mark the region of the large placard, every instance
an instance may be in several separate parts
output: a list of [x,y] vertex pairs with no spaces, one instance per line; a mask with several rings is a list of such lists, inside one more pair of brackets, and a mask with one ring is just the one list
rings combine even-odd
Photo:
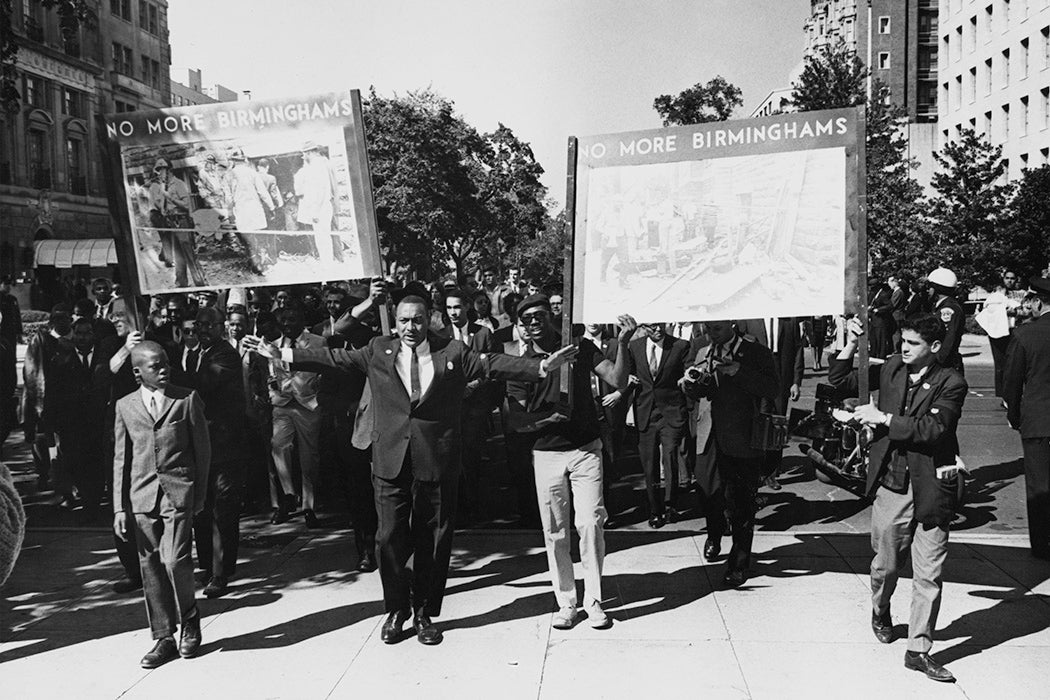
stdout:
[[283,285],[369,277],[381,273],[359,97],[357,90],[299,98],[226,103],[106,115],[103,120],[110,149],[111,179],[120,191],[115,209],[126,237],[121,247],[140,294],[251,286]]
[[644,322],[689,321],[840,314],[848,307],[855,307],[862,225],[858,224],[858,185],[862,164],[861,112],[850,108],[579,138],[575,185],[573,320],[586,323],[612,322],[626,312]]

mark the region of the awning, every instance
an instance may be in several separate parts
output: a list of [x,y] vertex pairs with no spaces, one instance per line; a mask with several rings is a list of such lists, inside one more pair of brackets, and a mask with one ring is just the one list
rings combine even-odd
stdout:
[[34,266],[53,266],[59,268],[70,268],[77,265],[85,265],[91,267],[105,267],[111,264],[117,264],[117,256],[113,239],[78,239],[64,240],[49,239],[37,241],[35,247]]

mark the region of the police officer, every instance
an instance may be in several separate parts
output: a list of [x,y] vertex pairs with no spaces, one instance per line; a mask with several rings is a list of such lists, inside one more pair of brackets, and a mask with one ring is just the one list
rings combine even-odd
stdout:
[[941,366],[964,372],[962,357],[959,351],[965,323],[965,312],[955,297],[957,285],[957,278],[954,272],[944,267],[938,267],[929,274],[927,280],[934,300],[933,311],[946,326],[946,335],[936,358]]

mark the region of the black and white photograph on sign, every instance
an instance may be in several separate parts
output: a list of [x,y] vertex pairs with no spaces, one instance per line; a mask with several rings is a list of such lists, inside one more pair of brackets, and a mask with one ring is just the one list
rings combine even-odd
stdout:
[[121,146],[121,157],[141,289],[145,294],[165,291],[288,284],[310,279],[365,277],[350,182],[350,172],[343,131],[339,126],[314,126],[309,129],[288,129],[220,139]]
[[583,307],[577,319],[587,323],[610,322],[625,312],[647,321],[674,319],[708,320],[840,313],[844,293],[846,157],[842,147],[699,160],[592,168],[588,172],[584,206],[580,208],[577,225],[577,251],[585,246]]

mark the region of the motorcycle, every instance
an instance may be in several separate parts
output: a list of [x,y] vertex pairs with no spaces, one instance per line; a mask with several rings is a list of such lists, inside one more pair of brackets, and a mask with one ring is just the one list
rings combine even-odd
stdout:
[[823,483],[834,485],[861,497],[865,497],[868,450],[873,437],[872,429],[863,425],[853,417],[853,410],[858,404],[858,400],[854,398],[839,400],[835,387],[828,384],[819,384],[816,389],[815,409],[794,422],[793,435],[809,440],[809,444],[802,444],[798,447],[814,466],[817,479]]

